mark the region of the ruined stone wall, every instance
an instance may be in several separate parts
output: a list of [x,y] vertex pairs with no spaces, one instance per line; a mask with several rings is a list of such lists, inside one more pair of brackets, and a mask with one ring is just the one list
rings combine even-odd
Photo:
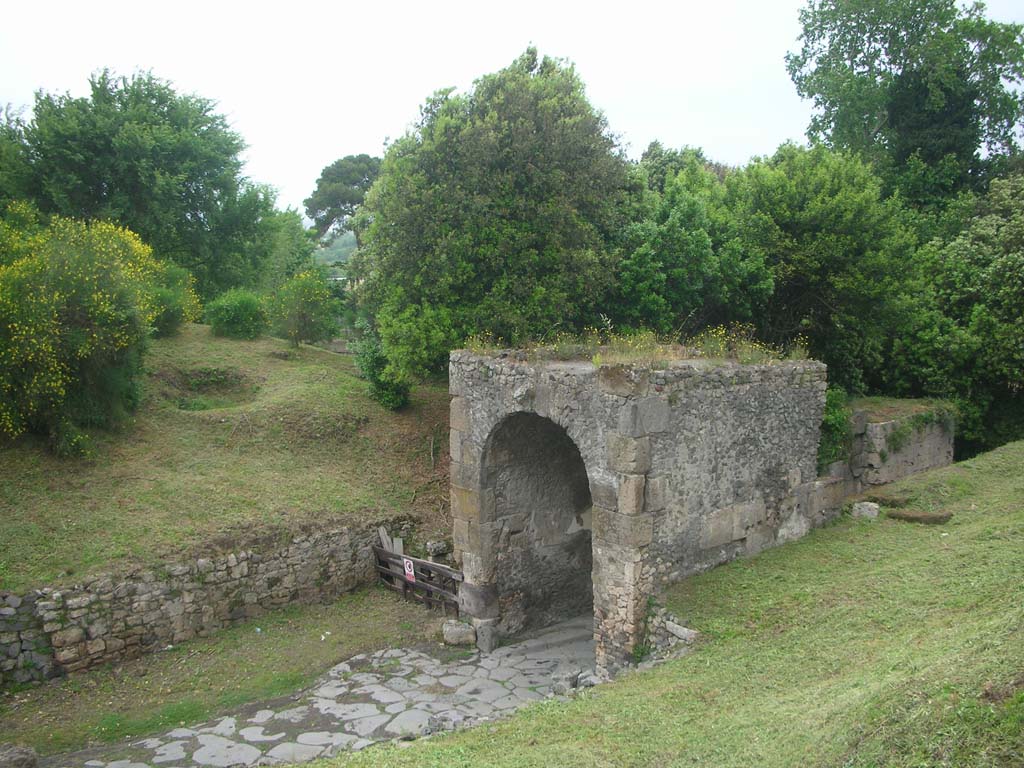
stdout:
[[[506,623],[500,592],[504,524],[498,504],[503,494],[492,473],[494,437],[513,414],[532,413],[557,425],[577,448],[585,466],[591,498],[592,580],[598,664],[608,671],[627,659],[642,639],[648,605],[657,583],[786,539],[779,534],[794,517],[803,521],[793,529],[806,529],[810,506],[793,503],[794,492],[812,485],[825,389],[825,366],[809,361],[750,366],[678,360],[662,369],[593,365],[583,362],[529,363],[514,356],[488,357],[460,351],[452,354],[450,367],[451,409],[452,501],[456,557],[461,559],[466,579],[460,592],[463,610],[473,618],[482,647],[494,644]],[[515,504],[510,496],[500,504]]]
[[[816,479],[816,461],[825,386],[824,366],[749,366],[718,369],[687,376],[671,371],[654,373],[653,380],[663,391],[636,402],[638,428],[650,436],[652,458],[646,480],[646,505],[653,518],[653,540],[648,560],[656,586],[746,554],[751,554],[785,540],[787,529],[793,526],[793,516],[808,513],[790,503],[794,494]],[[805,531],[813,522],[801,520],[797,526]]]
[[849,458],[829,465],[820,481],[822,488],[818,495],[832,499],[842,499],[868,491],[871,487],[886,484],[917,473],[946,466],[953,462],[954,450],[954,428],[940,420],[922,422],[913,416],[889,420],[872,420],[869,413],[863,410],[856,410],[851,417],[852,435]]
[[122,577],[101,576],[73,586],[34,590],[25,594],[0,593],[0,686],[40,680],[110,662],[130,658],[243,622],[271,609],[293,603],[312,603],[330,600],[374,579],[372,545],[376,540],[375,526],[357,526],[292,538],[285,545],[260,551],[248,550],[174,564],[161,571],[137,571]]

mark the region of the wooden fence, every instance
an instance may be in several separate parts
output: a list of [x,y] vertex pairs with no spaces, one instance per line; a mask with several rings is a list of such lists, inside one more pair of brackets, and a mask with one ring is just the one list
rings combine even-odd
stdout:
[[376,568],[382,583],[407,599],[413,599],[431,608],[439,608],[447,614],[458,616],[458,586],[463,580],[462,573],[446,566],[406,555],[402,551],[402,539],[389,539],[385,531],[381,531],[381,542],[391,546],[373,546],[376,559]]

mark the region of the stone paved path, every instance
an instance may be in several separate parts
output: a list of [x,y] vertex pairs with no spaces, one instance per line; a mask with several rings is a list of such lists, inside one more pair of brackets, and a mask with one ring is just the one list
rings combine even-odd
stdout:
[[416,650],[393,649],[358,655],[336,666],[307,691],[270,706],[251,705],[227,717],[123,745],[56,756],[43,762],[49,768],[182,768],[266,765],[307,761],[365,747],[376,742],[399,738],[413,738],[437,731],[461,727],[508,714],[524,704],[551,696],[565,677],[594,667],[592,617],[586,616],[550,628],[531,638],[488,654],[474,652],[445,663],[429,653]]

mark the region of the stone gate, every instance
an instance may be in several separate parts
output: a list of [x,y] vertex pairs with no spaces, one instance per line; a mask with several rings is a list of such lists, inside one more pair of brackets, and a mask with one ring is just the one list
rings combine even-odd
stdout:
[[474,620],[480,647],[490,649],[502,638],[593,609],[598,667],[610,672],[627,660],[643,638],[650,598],[665,584],[719,563],[798,537],[826,517],[816,481],[816,457],[826,384],[825,365],[811,361],[750,365],[699,360],[665,362],[664,367],[594,365],[588,362],[529,362],[515,352],[489,356],[458,350],[450,355],[451,421],[451,493],[455,549],[466,579],[459,593],[463,612]]

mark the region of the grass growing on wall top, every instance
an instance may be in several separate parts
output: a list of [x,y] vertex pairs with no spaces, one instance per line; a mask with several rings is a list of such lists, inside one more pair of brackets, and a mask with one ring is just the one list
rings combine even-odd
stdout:
[[680,340],[674,336],[659,335],[649,330],[617,332],[608,329],[587,328],[582,333],[558,332],[546,338],[523,344],[512,350],[490,336],[475,336],[467,341],[466,348],[475,353],[487,355],[506,352],[520,359],[532,362],[551,361],[587,360],[596,365],[631,365],[656,368],[665,366],[674,360],[692,360],[703,359],[713,362],[733,361],[743,364],[769,364],[783,360],[807,360],[807,349],[800,338],[788,348],[776,347],[756,339],[751,328],[744,326],[710,328],[696,335]]

